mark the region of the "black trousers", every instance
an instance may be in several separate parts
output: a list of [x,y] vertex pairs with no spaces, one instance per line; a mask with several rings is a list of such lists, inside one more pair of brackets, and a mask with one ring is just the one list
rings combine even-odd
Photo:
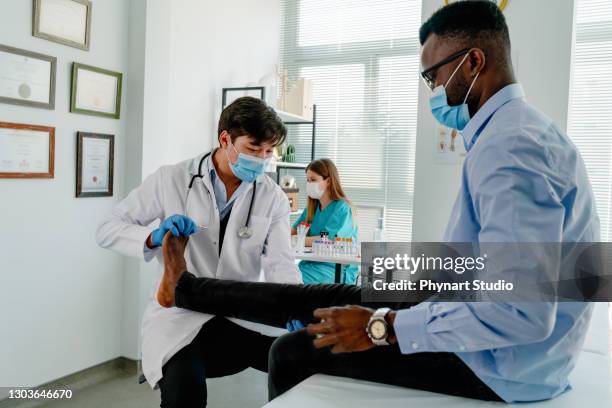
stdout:
[[223,317],[217,316],[206,323],[191,343],[182,349],[169,360],[162,368],[163,377],[159,383],[161,394],[161,408],[201,408],[206,406],[207,397],[206,378],[221,377],[238,373],[249,367],[268,372],[268,353],[273,341],[277,338],[263,335],[240,326]]
[[[330,348],[316,349],[312,342],[313,338],[303,330],[280,336],[273,344],[269,354],[269,398],[273,399],[312,375],[318,373],[341,376],[490,401],[503,401],[485,384],[453,353],[417,353],[403,356],[397,345],[374,348],[365,352],[332,354]],[[283,328],[289,319],[298,319],[305,323],[316,321],[312,314],[315,308],[358,304],[372,308],[387,307],[402,309],[412,307],[414,303],[381,304],[361,302],[361,288],[351,285],[332,284],[328,285],[300,285],[228,281],[206,278],[198,278],[186,271],[180,278],[176,288],[176,307],[213,314],[239,318]]]

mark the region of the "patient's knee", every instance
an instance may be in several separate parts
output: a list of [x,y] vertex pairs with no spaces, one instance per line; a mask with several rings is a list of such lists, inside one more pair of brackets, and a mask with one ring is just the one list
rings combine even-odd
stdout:
[[271,371],[282,367],[293,367],[308,358],[313,347],[312,343],[313,337],[308,334],[305,329],[285,334],[276,339],[272,345],[269,354],[269,365]]

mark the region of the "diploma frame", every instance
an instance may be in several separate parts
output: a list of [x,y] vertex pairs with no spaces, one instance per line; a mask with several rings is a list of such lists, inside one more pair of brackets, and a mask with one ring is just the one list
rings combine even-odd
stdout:
[[222,88],[222,109],[237,99],[241,97],[247,96],[251,96],[265,101],[265,87],[255,86],[251,87],[240,87]]
[[33,0],[33,36],[83,50],[89,51],[90,47],[91,24],[92,14],[92,3],[88,0],[65,0],[85,5],[87,9],[85,21],[81,21],[85,26],[85,42],[83,43],[78,42],[49,33],[41,32],[40,29],[40,25],[42,9],[42,0]]
[[[114,119],[120,119],[122,88],[122,80],[123,74],[121,73],[74,62],[72,69],[71,98],[70,112],[113,118]],[[111,113],[83,108],[79,108],[77,105],[77,99],[79,75],[79,70],[86,70],[109,76],[117,77],[117,88],[115,91],[115,111]]]
[[44,103],[22,99],[8,97],[0,95],[0,103],[15,104],[15,105],[35,107],[53,110],[55,109],[56,78],[57,66],[57,59],[58,58],[37,53],[0,44],[0,51],[8,53],[49,62],[50,62],[50,70],[49,75],[50,81],[48,102]]
[[13,172],[6,173],[4,172],[0,172],[0,179],[24,179],[45,178],[54,179],[55,140],[55,128],[51,127],[34,125],[9,123],[5,122],[0,122],[0,128],[4,129],[27,130],[49,132],[49,167],[46,173],[25,172],[21,173]]
[[[106,197],[113,196],[113,186],[114,182],[113,178],[114,170],[114,135],[102,134],[83,132],[77,132],[77,159],[76,164],[77,168],[76,175],[77,173],[76,182],[76,198],[93,197]],[[109,160],[108,167],[109,171],[108,178],[108,189],[104,192],[83,192],[83,186],[82,179],[84,162],[83,153],[83,144],[85,138],[106,139],[110,141],[109,146],[110,151],[109,154]]]

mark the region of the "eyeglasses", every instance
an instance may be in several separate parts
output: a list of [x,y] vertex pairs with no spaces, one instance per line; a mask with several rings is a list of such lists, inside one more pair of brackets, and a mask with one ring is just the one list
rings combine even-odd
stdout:
[[435,85],[437,73],[438,69],[443,66],[448,64],[465,55],[471,50],[471,48],[467,48],[453,54],[439,62],[435,64],[429,68],[421,72],[421,76],[426,85],[433,91]]

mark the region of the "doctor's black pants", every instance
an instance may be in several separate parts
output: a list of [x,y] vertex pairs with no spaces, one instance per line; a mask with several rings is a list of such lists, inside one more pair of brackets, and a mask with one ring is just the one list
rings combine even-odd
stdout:
[[238,373],[249,367],[268,372],[268,352],[273,342],[277,338],[263,335],[254,331],[242,327],[223,317],[217,316],[205,323],[193,341],[175,354],[162,368],[163,377],[159,382],[161,394],[161,408],[201,408],[206,406],[207,397],[206,378],[221,377]]
[[[376,347],[365,352],[332,354],[329,348],[315,349],[312,338],[304,329],[281,336],[275,340],[270,348],[268,365],[269,371],[268,382],[269,398],[273,399],[314,374],[319,373],[371,381],[488,401],[502,401],[500,397],[478,378],[462,360],[453,353],[428,353],[402,354],[397,344],[383,347]],[[350,305],[361,305],[373,308],[390,307],[397,310],[412,307],[414,303],[381,304],[361,302],[361,288],[357,286],[336,284],[326,285],[299,285],[255,282],[242,282],[204,278],[197,278],[189,272],[184,272],[177,283],[175,300],[177,307],[208,313],[243,319],[283,328],[288,320],[297,319],[305,323],[314,322],[313,311],[317,308]]]

